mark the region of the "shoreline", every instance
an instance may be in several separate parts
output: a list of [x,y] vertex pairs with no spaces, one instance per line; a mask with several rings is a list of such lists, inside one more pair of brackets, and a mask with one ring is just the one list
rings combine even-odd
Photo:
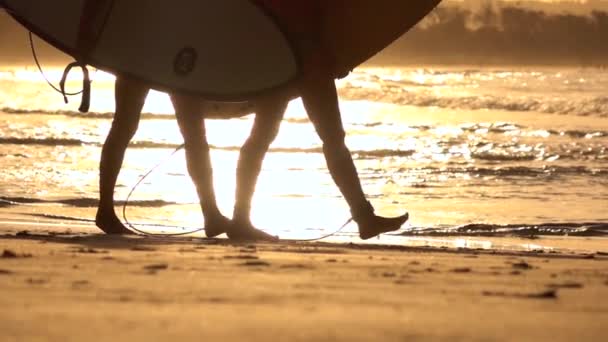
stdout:
[[59,232],[7,234],[0,236],[0,336],[7,340],[48,341],[117,340],[166,340],[170,338],[185,340],[287,340],[291,341],[430,340],[534,340],[538,341],[603,340],[608,336],[603,323],[608,316],[608,302],[599,299],[608,296],[608,254],[544,253],[453,248],[415,247],[361,244],[309,243],[286,241],[276,243],[240,244],[221,239],[126,237]]
[[[365,241],[359,239],[352,226],[345,229],[336,230],[336,234],[326,234],[334,231],[302,231],[303,235],[299,236],[296,232],[292,232],[286,236],[279,232],[281,241],[291,243],[326,243],[332,245],[344,245],[351,244],[367,246],[375,246],[388,249],[413,248],[426,248],[444,250],[474,250],[501,253],[525,253],[555,255],[577,255],[585,257],[598,253],[603,254],[608,254],[608,237],[602,236],[532,235],[534,236],[518,235],[467,234],[459,235],[454,233],[442,234],[427,234],[415,235],[407,234],[399,235],[384,234],[378,237]],[[42,206],[46,214],[36,214],[36,208],[31,207],[29,212],[21,212],[5,208],[0,216],[0,235],[12,235],[24,232],[37,236],[103,236],[102,232],[94,225],[90,208],[77,209],[75,217],[65,216],[55,216],[53,213],[62,211],[61,207],[51,208],[50,214],[46,213],[50,207]],[[189,238],[205,238],[202,232],[183,236]],[[228,241],[225,235],[221,235],[218,240]],[[140,237],[157,238],[152,235],[146,236],[140,235]],[[158,228],[149,227],[151,232]],[[172,238],[169,236],[160,236],[160,238]],[[145,229],[145,224],[139,228]]]

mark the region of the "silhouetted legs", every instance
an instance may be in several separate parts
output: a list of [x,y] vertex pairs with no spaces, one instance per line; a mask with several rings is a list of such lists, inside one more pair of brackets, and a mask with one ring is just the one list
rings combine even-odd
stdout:
[[[272,112],[273,108],[269,107],[269,114],[265,117],[257,114],[252,136],[245,145],[239,162],[238,181],[237,188],[242,187],[245,188],[237,190],[237,204],[234,211],[239,215],[238,220],[233,222],[221,214],[217,206],[214,190],[212,168],[209,151],[209,146],[206,139],[204,117],[200,112],[200,99],[193,97],[174,94],[171,97],[174,105],[179,126],[184,138],[188,171],[195,185],[201,204],[202,211],[205,219],[205,231],[207,236],[212,237],[225,232],[232,240],[277,240],[272,236],[254,228],[249,221],[249,207],[263,158],[268,146],[275,136],[282,116],[282,111]],[[265,129],[278,126],[270,131]]]
[[408,214],[394,218],[386,218],[375,215],[373,207],[365,198],[355,166],[350,153],[344,141],[345,135],[341,119],[337,92],[333,78],[326,76],[332,74],[327,70],[323,70],[323,65],[316,65],[317,69],[304,72],[300,87],[301,96],[308,115],[312,122],[323,143],[323,150],[331,176],[345,198],[351,210],[353,218],[358,225],[360,237],[365,240],[378,235],[399,229],[408,219]]
[[177,121],[184,140],[188,172],[195,186],[200,202],[201,207],[205,220],[205,232],[208,237],[213,237],[224,233],[229,225],[230,220],[221,214],[217,206],[213,183],[212,167],[210,158],[209,147],[206,136],[204,117],[200,112],[201,104],[200,100],[195,97],[172,94],[171,97],[176,113]]
[[[246,227],[253,228],[250,219],[251,203],[258,177],[261,170],[263,160],[267,152],[270,145],[275,138],[278,132],[282,118],[287,106],[287,100],[273,99],[265,99],[267,98],[256,101],[256,112],[255,119],[250,136],[241,149],[237,169],[235,203],[233,215],[233,222],[235,227]],[[247,239],[256,238],[257,232],[255,229],[244,229],[236,230],[228,231],[228,236],[232,238],[242,238]],[[254,236],[243,236],[243,233],[248,234],[254,233]]]
[[124,77],[117,77],[115,88],[116,110],[110,131],[102,148],[100,164],[100,176],[99,183],[100,199],[96,216],[96,224],[100,229],[109,234],[133,234],[119,221],[114,208],[114,191],[118,175],[120,171],[128,144],[137,130],[141,112],[148,92],[148,87],[141,83]]

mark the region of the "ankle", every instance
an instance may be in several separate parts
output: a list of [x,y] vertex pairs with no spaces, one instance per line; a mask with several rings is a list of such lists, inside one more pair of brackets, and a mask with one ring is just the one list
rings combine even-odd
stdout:
[[351,213],[353,220],[359,224],[370,221],[376,216],[375,211],[373,207],[369,201],[365,201],[355,208],[351,207]]

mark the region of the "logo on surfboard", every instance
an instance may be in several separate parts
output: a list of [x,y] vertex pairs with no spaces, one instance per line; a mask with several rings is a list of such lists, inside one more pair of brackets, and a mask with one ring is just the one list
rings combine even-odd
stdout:
[[198,55],[195,49],[191,47],[185,47],[179,51],[176,56],[174,60],[174,72],[179,76],[186,76],[192,72],[196,66],[197,60]]

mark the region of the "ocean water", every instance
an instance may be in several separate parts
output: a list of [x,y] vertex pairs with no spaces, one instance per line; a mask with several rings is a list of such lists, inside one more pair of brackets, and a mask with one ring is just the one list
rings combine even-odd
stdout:
[[[406,239],[454,236],[494,238],[508,236],[531,237],[555,236],[570,239],[580,236],[608,245],[602,237],[608,236],[608,70],[589,68],[501,68],[437,67],[433,68],[361,68],[338,82],[344,123],[347,130],[347,143],[353,154],[366,193],[380,214],[397,215],[407,210],[412,218],[399,234]],[[13,223],[43,222],[73,229],[80,223],[93,230],[87,221],[94,217],[97,196],[98,162],[101,146],[110,127],[113,108],[113,77],[101,71],[94,74],[91,114],[77,113],[78,96],[66,105],[61,96],[50,89],[35,68],[0,68],[0,219],[7,228]],[[350,214],[327,170],[319,141],[298,100],[292,101],[279,134],[265,160],[254,201],[252,217],[255,224],[282,237],[301,239],[314,238],[336,231]],[[196,196],[186,171],[183,150],[169,157],[182,142],[167,95],[153,91],[148,98],[139,130],[128,152],[116,191],[119,211],[142,174],[160,164],[133,192],[125,211],[127,219],[151,231],[182,232],[204,225]],[[252,116],[229,120],[209,120],[207,124],[219,204],[229,216],[234,198],[234,171],[239,149],[251,128]],[[349,225],[333,237],[356,241],[354,224]],[[61,70],[49,69],[44,71],[54,83],[60,78]],[[78,89],[79,75],[75,75],[69,84],[72,90]]]

